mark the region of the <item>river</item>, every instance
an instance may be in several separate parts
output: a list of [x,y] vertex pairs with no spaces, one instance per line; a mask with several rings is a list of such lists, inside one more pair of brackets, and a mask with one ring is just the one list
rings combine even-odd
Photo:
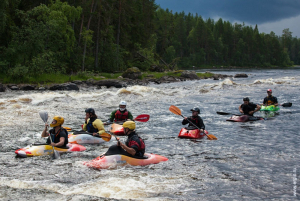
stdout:
[[[90,89],[82,89],[78,92],[70,91],[9,91],[0,93],[0,173],[0,200],[117,200],[121,199],[146,200],[276,200],[293,200],[299,198],[299,161],[299,121],[300,115],[299,99],[300,79],[300,67],[287,69],[241,70],[209,70],[214,73],[227,74],[247,73],[250,77],[219,80],[210,79],[144,86],[133,86],[122,89],[112,88]],[[109,146],[116,143],[114,140],[98,145],[84,145],[88,149],[84,152],[70,153],[62,155],[61,159],[53,160],[48,156],[25,158],[15,158],[15,150],[36,142],[44,142],[40,135],[45,125],[39,116],[39,111],[48,111],[50,118],[58,114],[65,118],[65,126],[79,130],[85,116],[84,110],[92,106],[101,120],[106,121],[112,110],[116,109],[120,100],[126,100],[128,104],[127,108],[136,116],[140,114],[150,114],[150,119],[147,123],[137,122],[137,132],[145,140],[146,152],[162,155],[168,158],[167,162],[141,167],[126,166],[107,170],[94,170],[82,165],[82,161],[87,161],[95,158],[107,150]],[[216,111],[237,113],[243,97],[248,96],[252,102],[261,104],[268,88],[273,89],[273,95],[278,98],[279,103],[292,102],[292,107],[282,107],[276,116],[261,121],[240,123],[226,121],[230,116],[217,115]],[[171,104],[181,109],[183,116],[191,116],[190,109],[196,106],[200,108],[206,129],[219,139],[214,141],[205,139],[195,140],[181,139],[177,137],[180,130],[182,118],[168,111]],[[265,115],[259,112],[255,115]]]

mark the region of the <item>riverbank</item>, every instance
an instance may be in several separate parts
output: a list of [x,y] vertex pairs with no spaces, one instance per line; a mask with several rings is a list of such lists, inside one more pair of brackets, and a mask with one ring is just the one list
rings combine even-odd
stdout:
[[[140,77],[137,79],[123,78],[121,73],[110,73],[95,74],[89,73],[73,75],[64,75],[60,74],[56,75],[42,75],[34,79],[28,80],[28,83],[9,83],[10,78],[2,79],[2,85],[0,82],[0,92],[3,92],[7,90],[23,90],[27,91],[32,90],[78,90],[85,87],[97,87],[95,88],[108,87],[106,88],[113,87],[120,88],[133,85],[140,85],[144,86],[150,83],[160,84],[165,83],[178,82],[191,80],[208,79],[212,79],[216,80],[223,79],[227,77],[232,77],[231,75],[217,74],[209,72],[201,73],[197,73],[194,71],[189,71],[177,70],[179,71],[157,72],[142,72]],[[245,77],[248,75],[243,75],[240,77]]]

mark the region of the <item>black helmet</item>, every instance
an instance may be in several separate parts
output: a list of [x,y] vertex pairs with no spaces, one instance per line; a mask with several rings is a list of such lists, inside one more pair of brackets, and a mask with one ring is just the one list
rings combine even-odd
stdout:
[[93,108],[89,108],[85,110],[86,113],[90,113],[95,114],[95,110]]
[[244,101],[248,101],[249,102],[250,101],[248,97],[244,97],[243,100]]
[[195,108],[191,109],[191,111],[195,111],[199,113],[200,115],[200,109],[197,107],[193,107]]

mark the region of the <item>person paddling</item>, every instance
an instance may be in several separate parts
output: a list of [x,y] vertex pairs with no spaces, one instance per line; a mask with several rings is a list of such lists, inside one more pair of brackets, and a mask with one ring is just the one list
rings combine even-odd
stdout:
[[251,116],[253,116],[253,114],[261,109],[261,107],[259,105],[248,102],[251,100],[247,97],[246,97],[244,98],[243,99],[244,103],[239,106],[239,111],[243,114]]
[[272,96],[272,91],[273,90],[269,89],[267,91],[267,96],[264,98],[263,103],[264,106],[275,105],[273,106],[278,106],[278,102],[276,97]]
[[[68,141],[68,132],[62,126],[62,125],[64,122],[64,118],[60,116],[55,116],[53,119],[52,124],[51,122],[50,127],[53,127],[53,129],[50,129],[48,133],[47,128],[50,126],[47,124],[45,124],[45,128],[41,135],[42,137],[46,137],[49,136],[47,140],[47,144],[51,145],[51,146],[64,148],[67,147]],[[51,141],[50,139],[51,136]],[[51,142],[52,139],[52,144]]]
[[93,108],[89,108],[85,110],[86,115],[85,120],[85,122],[83,126],[83,130],[88,132],[93,133],[93,136],[100,136],[100,134],[105,133],[105,131],[103,123],[99,118],[98,120],[96,113],[95,115],[95,110]]
[[[197,107],[193,107],[195,108],[191,109],[192,113],[192,116],[188,117],[184,117],[183,122],[182,120],[182,125],[185,125],[189,123],[188,127],[194,127],[194,125],[193,124],[195,124],[199,129],[200,127],[200,131],[203,132],[205,130],[205,126],[202,119],[199,115],[200,113],[200,109]],[[189,121],[191,121],[193,123],[192,125]]]
[[119,105],[119,109],[113,111],[111,114],[109,120],[105,123],[107,124],[112,123],[114,121],[116,122],[121,121],[123,122],[127,120],[133,120],[133,116],[132,116],[131,112],[129,112],[126,108],[127,104],[126,101],[120,101]]
[[124,134],[128,137],[124,145],[122,142],[118,141],[118,146],[119,146],[128,153],[133,156],[139,157],[143,157],[145,152],[145,144],[143,140],[137,135],[135,131],[136,125],[134,121],[126,121],[123,125],[124,130]]

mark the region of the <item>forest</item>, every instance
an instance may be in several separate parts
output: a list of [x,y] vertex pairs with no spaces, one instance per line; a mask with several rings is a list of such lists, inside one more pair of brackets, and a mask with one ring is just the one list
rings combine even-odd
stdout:
[[202,19],[201,13],[195,14],[181,12],[174,13],[168,9],[162,9],[152,0],[55,0],[0,0],[0,65],[1,75],[19,78],[26,76],[38,76],[42,74],[74,74],[82,72],[109,73],[122,72],[131,67],[137,67],[143,71],[147,71],[155,69],[161,71],[179,69],[191,69],[191,67],[227,67],[231,66],[238,67],[287,67],[300,63],[300,40],[292,35],[288,28],[284,29],[281,36],[277,36],[274,32],[268,33],[260,33],[258,27],[247,26],[243,24],[233,24],[220,18],[216,21],[212,19]]

